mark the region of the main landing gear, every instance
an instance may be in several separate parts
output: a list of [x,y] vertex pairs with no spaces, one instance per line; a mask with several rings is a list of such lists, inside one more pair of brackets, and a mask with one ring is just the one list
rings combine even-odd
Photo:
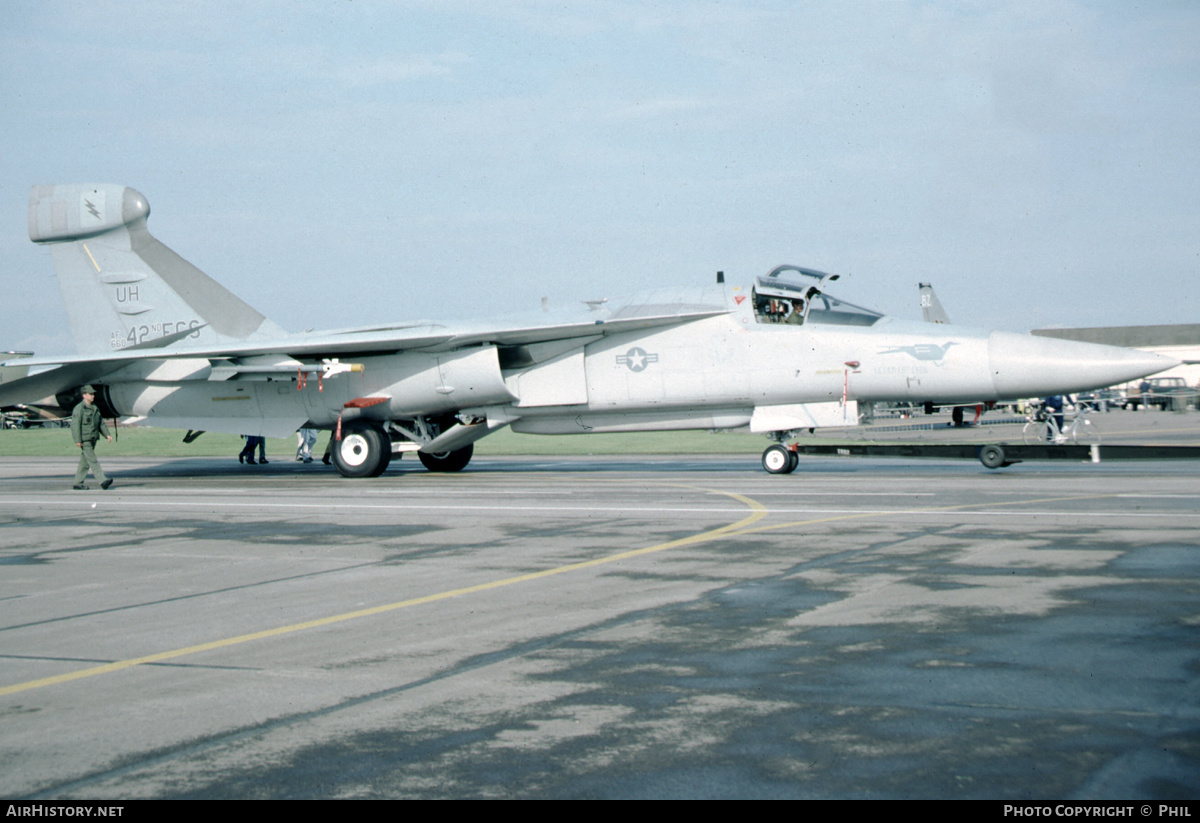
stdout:
[[391,458],[391,447],[390,438],[379,424],[373,422],[355,421],[344,426],[341,440],[333,443],[332,460],[339,473],[346,477],[355,478],[380,476],[387,468]]
[[[392,436],[383,425],[375,421],[357,420],[343,425],[341,439],[333,441],[331,454],[332,460],[339,473],[348,478],[376,477],[384,473],[393,459],[399,459],[403,451],[392,454]],[[435,472],[459,472],[467,466],[473,455],[473,443],[459,449],[438,453],[416,452],[425,469]],[[415,449],[414,440],[418,435],[401,428],[390,422],[388,426],[410,451]],[[427,443],[433,436],[423,438]],[[428,430],[422,429],[422,434],[428,434]]]
[[427,470],[437,472],[457,472],[462,470],[469,462],[473,454],[473,443],[454,451],[432,454],[418,451],[418,457]]
[[780,443],[776,443],[766,448],[762,456],[762,466],[768,472],[774,474],[790,474],[796,469],[799,463],[798,453]]

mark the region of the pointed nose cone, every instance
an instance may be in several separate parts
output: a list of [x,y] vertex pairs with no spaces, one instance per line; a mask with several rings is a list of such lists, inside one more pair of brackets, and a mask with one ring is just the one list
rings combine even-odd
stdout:
[[992,377],[998,396],[1002,398],[1038,397],[1104,388],[1165,370],[1179,364],[1174,358],[1138,350],[1004,332],[992,332],[989,336],[989,357]]

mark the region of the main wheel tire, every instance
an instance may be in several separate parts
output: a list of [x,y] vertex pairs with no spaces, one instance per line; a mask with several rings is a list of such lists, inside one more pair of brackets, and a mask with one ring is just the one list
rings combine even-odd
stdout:
[[420,461],[428,470],[436,472],[455,472],[460,471],[466,467],[470,461],[473,454],[473,443],[455,451],[432,454],[421,451],[417,452]]
[[372,472],[370,476],[375,477],[381,476],[388,468],[393,457],[391,450],[391,443],[385,432],[383,440],[384,442],[384,450],[378,465]]
[[793,468],[791,454],[787,448],[779,444],[774,444],[765,449],[762,456],[762,466],[769,474],[786,474]]
[[997,469],[1005,465],[1005,452],[1003,447],[997,444],[984,445],[979,452],[979,458],[982,465],[989,469]]
[[357,423],[344,426],[341,440],[333,442],[332,457],[334,465],[343,476],[354,478],[379,476],[386,468],[390,459],[390,442],[383,430],[375,424],[367,423]]
[[787,473],[793,473],[798,467],[800,459],[797,451],[789,450],[790,461]]

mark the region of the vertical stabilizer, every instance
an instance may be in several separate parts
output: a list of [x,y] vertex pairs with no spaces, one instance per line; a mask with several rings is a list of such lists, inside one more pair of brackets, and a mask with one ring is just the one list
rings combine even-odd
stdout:
[[934,292],[932,285],[928,283],[919,283],[919,289],[923,321],[940,324],[950,324],[948,316]]
[[110,352],[135,346],[172,345],[219,345],[281,336],[286,332],[149,234],[146,223],[151,208],[143,195],[131,188],[112,185],[75,184],[32,187],[29,209],[29,239],[50,248],[75,344],[80,353]]

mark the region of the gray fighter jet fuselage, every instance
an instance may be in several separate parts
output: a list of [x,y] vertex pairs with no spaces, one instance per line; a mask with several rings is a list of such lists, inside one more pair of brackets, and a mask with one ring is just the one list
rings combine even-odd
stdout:
[[461,470],[470,458],[474,441],[506,425],[519,432],[554,434],[659,430],[748,428],[780,440],[804,428],[857,423],[856,403],[888,400],[938,404],[976,403],[1088,390],[1123,382],[1173,366],[1171,358],[1124,349],[1014,334],[898,320],[839,300],[824,290],[834,276],[795,266],[781,266],[750,284],[656,291],[630,298],[588,301],[572,309],[483,324],[415,323],[289,335],[150,235],[145,225],[150,205],[138,191],[116,185],[35,186],[30,200],[30,237],[51,249],[79,355],[24,361],[50,369],[0,387],[0,404],[69,395],[85,383],[97,384],[106,414],[133,418],[145,425],[283,437],[303,426],[335,431],[335,464],[345,476],[378,475],[395,455],[413,450],[431,470]]

